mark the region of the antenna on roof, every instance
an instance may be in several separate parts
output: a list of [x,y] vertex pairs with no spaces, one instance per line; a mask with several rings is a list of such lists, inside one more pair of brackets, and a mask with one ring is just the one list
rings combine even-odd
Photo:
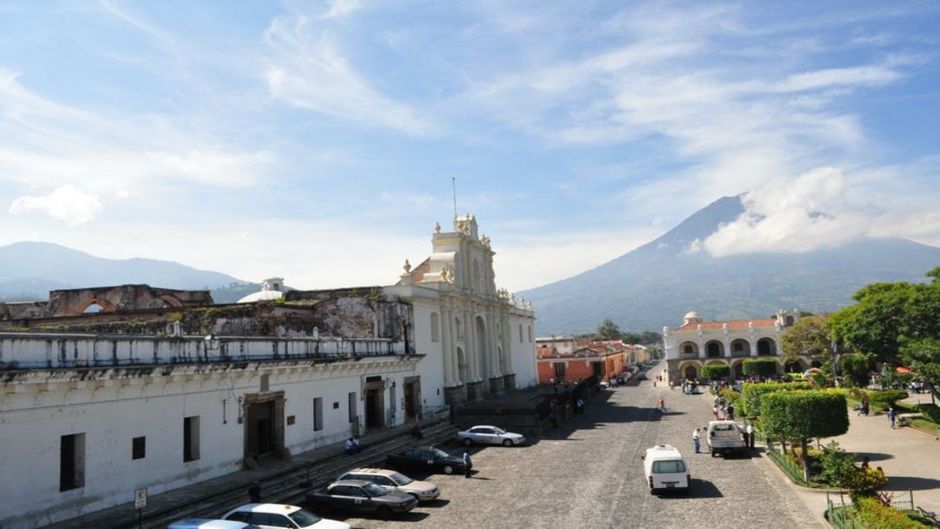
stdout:
[[457,217],[457,213],[456,184],[456,177],[452,176],[453,203],[454,215],[454,219],[458,218]]

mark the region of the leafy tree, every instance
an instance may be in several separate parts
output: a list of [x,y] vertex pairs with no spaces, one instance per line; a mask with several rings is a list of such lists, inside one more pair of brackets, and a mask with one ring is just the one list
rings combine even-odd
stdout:
[[739,404],[737,408],[746,416],[752,419],[759,417],[761,412],[761,400],[763,396],[772,392],[781,391],[804,390],[813,389],[809,383],[796,382],[782,383],[770,382],[768,383],[745,383],[742,388],[741,401],[743,407]]
[[873,360],[873,356],[868,354],[860,353],[844,355],[840,358],[840,365],[844,378],[848,385],[858,387],[864,387],[868,385],[870,368]]
[[931,400],[935,403],[937,398],[940,398],[940,352],[940,339],[929,338],[907,342],[902,348],[902,358],[931,391]]
[[730,366],[723,364],[711,364],[703,366],[701,373],[703,380],[716,380],[727,379],[731,374]]
[[630,344],[650,345],[655,344],[662,344],[662,334],[652,331],[644,331],[642,332],[626,332],[622,334],[621,338],[623,342]]
[[742,372],[746,376],[750,376],[769,377],[777,374],[777,368],[778,368],[776,360],[768,358],[762,359],[748,359],[743,362]]
[[596,338],[602,340],[620,340],[622,336],[622,333],[618,325],[610,319],[605,319],[597,328],[595,332]]
[[812,438],[837,436],[847,432],[849,425],[848,413],[844,393],[832,390],[810,390],[806,391],[776,391],[762,396],[760,406],[760,427],[770,437],[799,442],[801,446],[801,459],[803,466],[805,479],[809,480],[809,470],[807,457],[808,441]]
[[785,363],[794,362],[806,355],[818,356],[827,355],[830,351],[831,341],[824,317],[813,315],[802,317],[786,330],[781,339],[782,358]]
[[819,473],[816,477],[816,480],[834,487],[841,487],[846,485],[846,481],[850,478],[849,474],[858,470],[854,465],[854,456],[844,451],[839,445],[838,441],[833,441],[823,447],[823,453],[819,456],[818,461],[821,469]]

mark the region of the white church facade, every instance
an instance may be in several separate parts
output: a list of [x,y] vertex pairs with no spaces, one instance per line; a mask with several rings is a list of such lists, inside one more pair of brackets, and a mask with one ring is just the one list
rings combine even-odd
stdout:
[[[478,235],[475,217],[455,218],[453,231],[434,230],[431,256],[417,268],[407,266],[396,285],[326,291],[287,290],[279,278],[269,279],[261,292],[237,304],[152,308],[0,323],[0,528],[33,529],[133,500],[133,490],[145,487],[155,494],[341,441],[352,434],[405,425],[416,418],[448,415],[448,406],[536,383],[532,309],[496,287],[490,239]],[[86,293],[90,303],[100,291]],[[61,330],[70,324],[82,332]]]

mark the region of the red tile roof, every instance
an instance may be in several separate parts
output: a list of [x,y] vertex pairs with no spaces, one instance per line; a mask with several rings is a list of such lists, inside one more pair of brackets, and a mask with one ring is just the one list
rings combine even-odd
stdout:
[[710,321],[699,323],[692,323],[684,325],[674,330],[678,331],[697,330],[700,324],[702,330],[721,330],[727,324],[728,329],[738,329],[747,328],[750,322],[754,328],[767,327],[774,327],[776,319],[757,319],[755,320],[740,320],[718,321]]

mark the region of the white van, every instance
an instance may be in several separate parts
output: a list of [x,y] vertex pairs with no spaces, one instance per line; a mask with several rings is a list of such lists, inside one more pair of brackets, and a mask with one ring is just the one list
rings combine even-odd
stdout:
[[707,440],[712,457],[729,453],[742,453],[747,451],[740,428],[734,421],[728,420],[720,420],[718,421],[709,421],[707,431]]
[[677,449],[670,445],[657,445],[646,450],[645,456],[643,456],[645,476],[651,491],[654,495],[657,491],[672,490],[687,492],[691,489],[691,479],[687,463]]

